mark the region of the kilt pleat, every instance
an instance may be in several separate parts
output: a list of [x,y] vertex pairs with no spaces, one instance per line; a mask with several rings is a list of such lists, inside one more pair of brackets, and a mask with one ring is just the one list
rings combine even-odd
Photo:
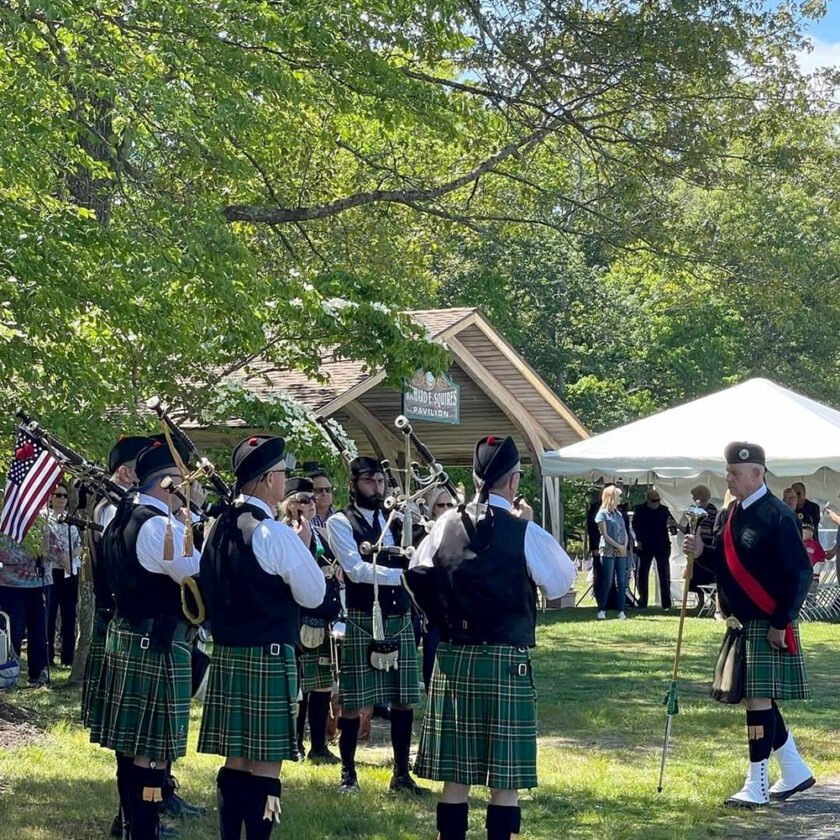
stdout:
[[528,649],[499,645],[454,645],[442,642],[438,649],[419,741],[419,751],[414,767],[416,774],[422,778],[503,789],[522,789],[537,787],[537,734],[536,695],[531,675]]
[[368,706],[393,704],[414,705],[420,702],[420,693],[416,643],[410,613],[384,617],[384,628],[386,637],[397,637],[399,642],[398,668],[387,671],[372,668],[369,658],[369,649],[372,639],[372,615],[359,610],[349,609],[347,617],[346,633],[341,654],[340,695],[342,706],[351,712]]
[[333,676],[330,661],[330,647],[329,636],[318,648],[311,650],[305,649],[298,655],[299,677],[299,690],[304,694],[313,691],[318,691],[331,688],[333,684]]
[[101,725],[103,701],[101,680],[104,666],[106,636],[98,622],[94,621],[91,638],[86,661],[81,693],[81,718],[83,726],[91,730],[91,740],[97,744],[101,735]]
[[191,655],[189,646],[184,642],[174,642],[169,653],[159,653],[140,647],[145,635],[133,631],[122,621],[114,619],[109,626],[106,641],[104,666],[101,679],[103,706],[99,743],[104,747],[130,755],[145,756],[157,761],[171,761],[186,754],[191,688]]
[[294,648],[290,645],[280,645],[278,654],[273,655],[261,646],[235,647],[216,644],[213,648],[198,744],[198,752],[272,762],[295,758],[296,752],[297,666]]
[[784,700],[797,699],[810,699],[811,695],[806,672],[800,637],[798,622],[794,622],[794,630],[797,646],[797,653],[792,653],[775,650],[771,648],[766,638],[770,625],[769,620],[754,620],[745,622],[746,640],[746,665],[745,698],[768,698]]

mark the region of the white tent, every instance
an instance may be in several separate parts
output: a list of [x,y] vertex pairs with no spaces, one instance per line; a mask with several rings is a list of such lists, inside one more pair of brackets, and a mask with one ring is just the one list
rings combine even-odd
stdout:
[[[635,482],[654,485],[677,518],[691,502],[690,488],[703,483],[711,489],[713,499],[719,505],[726,490],[723,452],[729,441],[742,440],[760,444],[765,449],[768,469],[767,484],[777,496],[797,479],[806,483],[808,499],[840,508],[840,412],[762,378],[757,378],[543,455],[542,468],[547,481],[560,476],[584,476],[592,480]],[[832,545],[834,540],[823,535],[824,543]],[[826,516],[824,523],[835,529]]]

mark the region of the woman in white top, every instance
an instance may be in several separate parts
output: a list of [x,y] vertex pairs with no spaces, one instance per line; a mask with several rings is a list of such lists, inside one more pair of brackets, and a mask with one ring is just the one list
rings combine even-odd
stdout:
[[625,606],[628,575],[628,538],[627,527],[619,507],[622,492],[616,485],[609,485],[603,489],[601,506],[595,517],[600,536],[599,552],[600,556],[601,572],[596,593],[599,619],[606,619],[606,607],[613,580],[615,578],[619,615],[619,619],[626,619],[624,611]]

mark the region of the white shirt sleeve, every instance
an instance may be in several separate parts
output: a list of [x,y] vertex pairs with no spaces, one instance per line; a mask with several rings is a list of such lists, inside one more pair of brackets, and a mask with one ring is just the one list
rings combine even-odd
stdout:
[[326,588],[326,583],[324,575],[317,563],[298,535],[287,524],[267,519],[262,521],[254,532],[251,546],[260,565],[266,573],[280,576],[289,587],[296,602],[306,608],[314,609],[323,602]]
[[153,516],[141,526],[138,536],[136,549],[139,562],[149,572],[168,575],[179,585],[184,578],[199,574],[199,552],[194,549],[191,556],[182,555],[184,527],[179,521],[173,518],[172,523],[175,554],[173,561],[163,560],[164,541],[167,523],[167,516]]
[[[342,568],[352,582],[357,583],[374,584],[374,568],[372,563],[363,559],[358,551],[350,523],[344,514],[336,513],[327,522],[327,534],[330,547]],[[376,580],[379,585],[397,586],[401,585],[403,572],[401,569],[393,569],[377,565],[376,570]]]
[[107,526],[113,518],[116,512],[116,506],[113,504],[106,504],[101,510],[99,514],[99,524],[103,526],[103,528]]
[[529,522],[526,530],[525,543],[525,553],[529,573],[534,583],[542,589],[547,599],[552,600],[561,597],[566,594],[575,582],[576,570],[573,562],[554,537],[534,522]]

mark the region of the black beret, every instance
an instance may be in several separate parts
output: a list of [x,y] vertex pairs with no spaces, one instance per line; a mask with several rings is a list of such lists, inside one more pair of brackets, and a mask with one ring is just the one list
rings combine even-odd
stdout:
[[[191,452],[188,447],[176,438],[172,437],[172,441],[175,448],[185,465],[189,463]],[[159,441],[164,446],[168,446],[165,435],[162,433],[150,436],[152,441]]]
[[359,478],[360,476],[378,473],[384,474],[384,469],[381,462],[375,458],[364,456],[359,456],[350,462],[350,470],[352,478]]
[[520,454],[512,438],[508,437],[501,439],[490,436],[481,439],[477,442],[474,454],[473,471],[478,478],[482,480],[486,487],[492,486],[503,476],[515,467],[520,461]]
[[238,488],[259,477],[270,470],[283,460],[285,449],[285,440],[280,436],[254,435],[241,441],[234,449],[232,455],[232,469],[236,478]]
[[314,486],[312,482],[309,478],[301,477],[296,477],[287,479],[284,494],[284,500],[299,493],[310,494],[314,493]]
[[137,457],[142,450],[151,444],[151,438],[143,436],[130,436],[122,435],[111,450],[108,459],[108,465],[109,473],[113,473],[121,466],[136,461]]
[[731,443],[726,447],[724,455],[727,464],[757,464],[765,467],[765,450],[759,445],[747,442],[737,441]]
[[151,475],[167,469],[176,469],[176,464],[168,447],[156,440],[152,444],[143,449],[137,457],[135,469],[138,480],[138,484],[142,487]]

